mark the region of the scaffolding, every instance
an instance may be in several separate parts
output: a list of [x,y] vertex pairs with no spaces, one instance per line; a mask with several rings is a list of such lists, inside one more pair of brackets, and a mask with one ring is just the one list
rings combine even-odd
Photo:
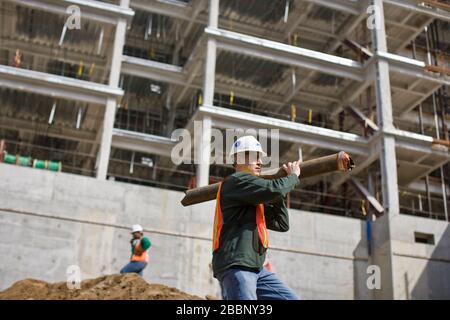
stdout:
[[[232,172],[231,168],[221,164],[173,165],[169,153],[176,142],[170,138],[176,128],[192,129],[192,121],[202,121],[205,129],[197,147],[202,154],[210,155],[211,129],[248,128],[280,129],[280,162],[296,159],[300,150],[305,160],[344,150],[350,153],[359,166],[348,176],[331,175],[305,179],[290,196],[290,207],[298,209],[372,220],[366,192],[383,204],[389,215],[405,214],[449,221],[450,178],[449,127],[450,14],[448,1],[416,1],[394,0],[351,1],[293,0],[265,1],[203,0],[181,1],[136,0],[102,1],[7,0],[0,3],[1,25],[0,37],[0,138],[5,140],[6,150],[10,153],[63,162],[62,171],[94,177],[180,190],[218,181]],[[68,5],[78,5],[81,13],[81,30],[65,29]],[[375,13],[380,20],[378,28],[368,28],[372,6],[383,9]]]

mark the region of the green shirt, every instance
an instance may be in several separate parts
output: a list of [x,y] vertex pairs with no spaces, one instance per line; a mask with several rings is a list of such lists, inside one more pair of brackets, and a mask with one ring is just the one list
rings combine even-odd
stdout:
[[135,249],[135,247],[139,244],[139,240],[140,240],[142,250],[144,251],[148,250],[151,246],[151,243],[148,237],[143,237],[140,239],[132,239],[131,244],[131,252],[133,256]]
[[290,191],[294,189],[299,180],[295,174],[272,180],[264,179],[245,172],[236,172],[230,176],[222,183],[221,196],[221,204],[223,223],[219,241],[219,247],[213,254],[212,266],[215,278],[221,272],[231,267],[237,267],[257,271],[261,270],[265,259],[265,249],[260,242],[256,224],[256,204],[264,203],[266,225],[268,229],[285,233],[289,228],[289,218],[284,198]]

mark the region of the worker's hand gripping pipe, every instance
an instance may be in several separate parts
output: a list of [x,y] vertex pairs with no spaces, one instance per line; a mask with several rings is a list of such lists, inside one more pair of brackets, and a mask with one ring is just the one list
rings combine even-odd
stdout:
[[[355,165],[350,156],[346,152],[342,151],[335,154],[306,161],[300,164],[301,170],[301,178],[305,178],[338,171],[347,172],[352,170]],[[181,202],[183,206],[188,206],[208,201],[215,199],[219,185],[219,183],[215,183],[204,187],[195,188],[187,190],[185,196]],[[281,168],[261,173],[261,177],[267,179],[275,179],[286,176],[286,172]]]

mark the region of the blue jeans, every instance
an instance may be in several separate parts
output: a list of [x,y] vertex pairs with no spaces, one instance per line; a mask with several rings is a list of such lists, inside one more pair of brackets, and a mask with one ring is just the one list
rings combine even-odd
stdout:
[[123,267],[120,271],[121,274],[128,273],[137,273],[141,276],[143,276],[143,271],[147,265],[148,264],[144,261],[130,261],[128,264]]
[[299,300],[299,297],[293,291],[277,278],[277,276],[273,273],[264,268],[258,272],[249,271],[236,268],[228,268],[217,276],[220,283],[222,291],[223,300]]

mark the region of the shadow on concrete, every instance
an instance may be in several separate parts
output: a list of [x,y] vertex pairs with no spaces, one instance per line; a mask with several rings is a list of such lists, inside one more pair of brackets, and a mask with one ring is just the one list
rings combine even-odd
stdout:
[[353,261],[353,269],[354,291],[354,300],[368,300],[373,299],[373,294],[368,288],[366,283],[367,279],[367,268],[370,264],[370,260],[368,244],[368,237],[367,222],[363,220],[361,223],[361,238],[353,253],[354,260]]
[[[405,283],[405,291],[408,293],[406,297],[408,299],[450,299],[450,262],[448,259],[448,252],[450,249],[450,224],[448,224],[438,243],[435,243],[433,253],[428,261],[425,262],[425,267],[415,283],[411,283],[410,275],[406,271],[403,276],[403,280]],[[431,246],[433,244],[426,244]]]

